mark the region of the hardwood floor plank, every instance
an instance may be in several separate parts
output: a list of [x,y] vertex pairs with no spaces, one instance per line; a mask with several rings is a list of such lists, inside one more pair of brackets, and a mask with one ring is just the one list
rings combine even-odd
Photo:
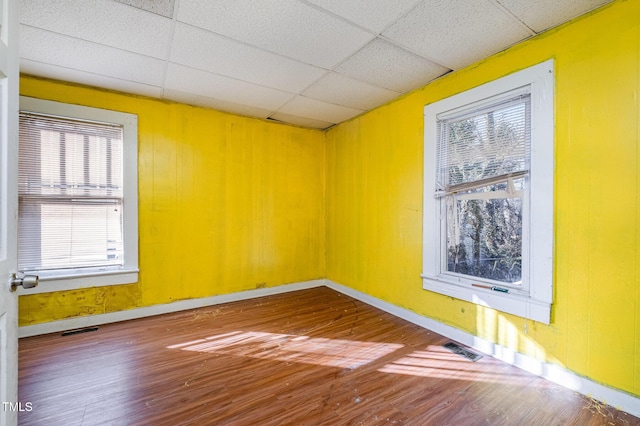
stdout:
[[526,425],[640,425],[639,419],[594,401],[487,356],[474,363],[442,347],[447,339],[325,287],[306,290],[102,326],[96,331],[62,337],[58,334],[25,338],[20,341],[19,400],[33,402],[33,411],[20,413],[19,425],[275,425]]

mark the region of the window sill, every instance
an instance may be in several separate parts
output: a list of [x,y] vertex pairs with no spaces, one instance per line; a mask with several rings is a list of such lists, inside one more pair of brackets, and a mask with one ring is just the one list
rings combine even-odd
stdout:
[[17,292],[18,295],[25,295],[73,290],[94,287],[119,285],[137,283],[139,273],[139,269],[87,272],[79,274],[56,275],[44,273],[39,274],[39,286],[29,289],[18,287]]
[[550,324],[551,304],[547,302],[534,299],[530,297],[520,295],[498,292],[486,289],[457,285],[429,277],[423,275],[423,289],[435,292],[441,294],[500,311],[536,321],[545,324]]

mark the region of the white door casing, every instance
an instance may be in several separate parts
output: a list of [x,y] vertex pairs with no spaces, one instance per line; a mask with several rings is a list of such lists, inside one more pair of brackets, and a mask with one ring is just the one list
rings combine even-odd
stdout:
[[18,48],[18,20],[19,0],[0,0],[0,426],[12,426],[17,424],[17,415],[19,410],[17,388],[18,365],[17,354],[18,337],[17,314],[17,294],[10,291],[10,278],[17,269],[17,210],[18,206],[17,191],[18,135],[18,93],[19,81]]

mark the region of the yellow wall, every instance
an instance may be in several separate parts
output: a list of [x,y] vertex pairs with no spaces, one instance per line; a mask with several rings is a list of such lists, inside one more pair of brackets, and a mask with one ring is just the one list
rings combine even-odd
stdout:
[[[594,13],[514,47],[466,69],[448,75],[399,100],[327,131],[327,278],[443,322],[518,351],[557,364],[602,383],[640,396],[640,158],[639,147],[640,39],[640,0],[618,1]],[[551,325],[546,326],[421,289],[423,154],[423,109],[425,105],[548,59],[555,58],[556,70],[555,296]]]
[[139,117],[139,236],[140,280],[137,284],[22,296],[19,303],[19,325],[28,325],[82,315],[103,313],[191,298],[198,298],[324,277],[324,136],[322,132],[239,117],[210,110],[26,77],[22,77],[20,90],[22,95],[134,113]]

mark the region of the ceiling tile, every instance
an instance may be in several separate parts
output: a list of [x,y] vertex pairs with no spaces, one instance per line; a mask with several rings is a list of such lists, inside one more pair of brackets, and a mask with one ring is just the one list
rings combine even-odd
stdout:
[[172,62],[258,84],[283,90],[298,93],[322,76],[326,70],[301,63],[204,30],[184,24],[178,23],[176,27],[170,59]]
[[293,97],[292,94],[242,81],[171,63],[168,66],[165,87],[173,91],[179,91],[220,100],[274,111]]
[[610,2],[610,0],[565,0],[561,1],[553,0],[537,0],[533,2],[529,0],[498,0],[503,6],[536,32],[540,32],[560,24],[605,4]]
[[53,79],[72,82],[131,94],[160,98],[162,94],[162,89],[157,86],[153,86],[110,77],[102,76],[91,73],[81,71],[33,61],[25,59],[21,59],[20,64],[21,73],[28,74]]
[[362,113],[362,110],[342,106],[328,103],[302,96],[297,96],[278,110],[278,112],[332,123],[338,123],[353,117]]
[[174,8],[175,0],[115,0],[121,3],[125,4],[144,10],[169,18],[173,17]]
[[348,20],[364,27],[376,33],[381,31],[416,5],[421,0],[352,0],[348,1],[340,0],[306,0],[309,2],[338,15]]
[[179,91],[169,90],[165,90],[163,98],[190,105],[210,108],[226,112],[250,117],[265,118],[269,117],[273,112],[273,110],[269,110],[221,100],[199,95],[192,94]]
[[326,68],[331,68],[343,59],[365,45],[374,35],[296,0],[276,0],[264,1],[242,0],[181,0],[178,9],[178,20],[190,24],[284,55],[302,62]]
[[385,89],[332,72],[325,76],[306,90],[303,95],[319,100],[331,103],[364,110],[372,109],[401,95],[401,93]]
[[66,36],[26,26],[20,26],[20,58],[49,64],[70,69],[103,76],[121,79],[153,86],[161,86],[163,77],[164,62],[153,58]]
[[107,0],[22,0],[21,17],[21,23],[89,41],[158,58],[165,59],[169,51],[172,26],[172,21],[161,16]]
[[270,118],[284,123],[288,123],[304,127],[320,129],[325,129],[334,125],[334,123],[318,120],[311,119],[288,114],[281,113],[277,113],[268,118]]
[[398,92],[405,93],[423,86],[428,82],[446,73],[448,69],[381,39],[376,39],[350,58],[337,67],[336,71],[347,76]]
[[402,18],[383,33],[385,37],[411,49],[420,54],[452,69],[459,69],[499,51],[531,35],[523,25],[492,2],[486,1],[451,0],[447,1],[435,0],[424,0],[412,13]]

